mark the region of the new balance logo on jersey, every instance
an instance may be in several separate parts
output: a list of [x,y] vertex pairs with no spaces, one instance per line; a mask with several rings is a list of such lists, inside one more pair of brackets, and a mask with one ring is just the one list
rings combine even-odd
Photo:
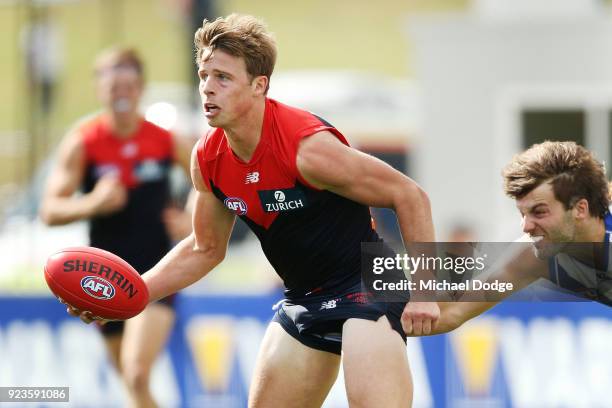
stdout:
[[262,190],[258,191],[258,192],[263,209],[266,212],[283,212],[296,210],[305,208],[307,205],[306,197],[304,191],[298,187],[290,189]]
[[330,309],[336,308],[338,300],[339,299],[332,299],[334,300],[324,301],[323,301],[319,310]]
[[251,172],[246,174],[245,184],[251,184],[259,182],[260,177],[259,172]]

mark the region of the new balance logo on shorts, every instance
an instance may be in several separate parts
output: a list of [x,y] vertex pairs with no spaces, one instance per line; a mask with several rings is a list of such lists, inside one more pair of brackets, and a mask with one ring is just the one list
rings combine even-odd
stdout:
[[341,300],[339,299],[332,299],[334,300],[324,301],[323,301],[319,310],[329,309],[333,309],[336,308],[338,300],[339,301]]
[[251,172],[246,174],[245,184],[251,184],[259,182],[260,177],[259,172]]

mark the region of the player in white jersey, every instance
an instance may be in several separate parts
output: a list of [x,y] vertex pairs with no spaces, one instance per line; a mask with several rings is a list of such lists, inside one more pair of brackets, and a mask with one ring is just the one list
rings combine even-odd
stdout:
[[[561,290],[608,305],[612,307],[612,267],[610,263],[610,235],[612,231],[612,216],[609,209],[610,201],[610,192],[603,165],[594,158],[591,152],[573,142],[544,142],[516,155],[503,171],[505,193],[514,199],[522,218],[523,231],[532,245],[527,245],[503,267],[488,277],[489,281],[496,280],[512,283],[517,291],[541,278],[549,280]],[[432,322],[432,331],[426,332],[416,327],[412,330],[407,330],[409,335],[436,334],[452,330],[468,320],[484,312],[515,291],[499,293],[489,302],[460,301],[440,303],[441,315],[437,323]]]

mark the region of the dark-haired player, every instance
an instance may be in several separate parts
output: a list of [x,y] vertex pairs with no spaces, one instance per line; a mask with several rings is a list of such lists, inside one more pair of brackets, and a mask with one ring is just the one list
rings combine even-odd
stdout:
[[[594,158],[591,152],[573,142],[544,142],[516,155],[503,171],[505,193],[514,199],[522,218],[523,230],[528,240],[533,242],[532,246],[526,246],[498,273],[493,274],[488,278],[513,283],[518,291],[541,278],[548,280],[562,290],[612,307],[612,268],[610,256],[610,236],[612,232],[612,216],[609,211],[610,199],[609,183],[606,178],[603,165]],[[461,301],[441,304],[442,313],[435,330],[430,333],[414,330],[409,333],[413,335],[442,333],[451,330],[495,305],[496,302]],[[499,295],[499,301],[513,292],[506,292]],[[407,313],[412,313],[410,304]]]

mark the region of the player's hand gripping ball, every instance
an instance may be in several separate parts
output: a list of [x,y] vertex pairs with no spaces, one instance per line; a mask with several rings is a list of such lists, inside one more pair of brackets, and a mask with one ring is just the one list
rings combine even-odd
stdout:
[[130,318],[140,313],[147,305],[149,298],[147,287],[139,274],[134,268],[121,258],[107,251],[91,247],[73,247],[64,249],[50,256],[47,261],[44,270],[45,279],[52,292],[65,303],[81,311],[89,311],[92,315],[109,320]]

